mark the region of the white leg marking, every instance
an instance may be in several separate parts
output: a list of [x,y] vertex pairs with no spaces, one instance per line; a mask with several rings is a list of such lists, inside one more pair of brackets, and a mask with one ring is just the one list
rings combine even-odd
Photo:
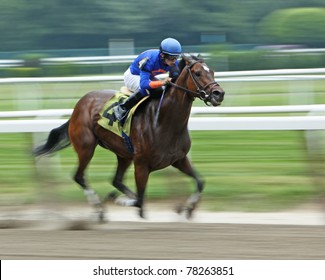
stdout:
[[192,194],[188,200],[187,199],[187,204],[191,206],[197,204],[200,199],[201,195],[198,191],[197,193]]
[[87,189],[83,191],[85,192],[84,193],[87,198],[88,201],[90,205],[97,205],[101,204],[101,202],[98,196],[95,192],[95,191],[91,189]]
[[120,196],[116,198],[115,201],[116,204],[122,206],[134,206],[137,200],[136,199],[132,199],[128,197],[122,196]]

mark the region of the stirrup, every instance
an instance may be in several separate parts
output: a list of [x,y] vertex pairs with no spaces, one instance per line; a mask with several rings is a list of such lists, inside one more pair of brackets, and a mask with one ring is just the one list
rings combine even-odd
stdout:
[[118,105],[113,108],[114,114],[117,120],[120,122],[125,118],[127,114],[127,110],[122,108],[120,105]]

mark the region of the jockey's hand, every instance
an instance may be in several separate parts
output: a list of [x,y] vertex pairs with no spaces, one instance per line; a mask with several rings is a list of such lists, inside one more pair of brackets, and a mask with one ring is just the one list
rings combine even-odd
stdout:
[[162,85],[164,86],[169,84],[172,80],[172,78],[168,77],[162,80]]

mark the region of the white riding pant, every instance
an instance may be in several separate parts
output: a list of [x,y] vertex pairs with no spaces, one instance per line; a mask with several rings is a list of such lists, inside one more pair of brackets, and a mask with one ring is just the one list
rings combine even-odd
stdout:
[[140,76],[138,75],[133,75],[130,70],[130,68],[129,68],[125,71],[124,76],[124,81],[125,85],[128,89],[129,90],[133,92],[138,92],[140,89]]

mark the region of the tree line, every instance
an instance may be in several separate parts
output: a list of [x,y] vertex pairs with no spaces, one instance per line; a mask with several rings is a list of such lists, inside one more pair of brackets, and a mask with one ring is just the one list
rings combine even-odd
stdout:
[[0,30],[1,38],[0,51],[28,50],[35,49],[90,48],[105,48],[109,39],[119,39],[128,38],[134,39],[136,46],[157,46],[163,37],[175,37],[184,45],[196,45],[202,43],[202,34],[215,34],[225,39],[222,43],[233,44],[302,44],[310,46],[325,46],[325,15],[324,0],[228,0],[158,0],[130,0],[126,1],[114,0],[54,0],[50,1],[36,0],[1,0],[0,15]]

